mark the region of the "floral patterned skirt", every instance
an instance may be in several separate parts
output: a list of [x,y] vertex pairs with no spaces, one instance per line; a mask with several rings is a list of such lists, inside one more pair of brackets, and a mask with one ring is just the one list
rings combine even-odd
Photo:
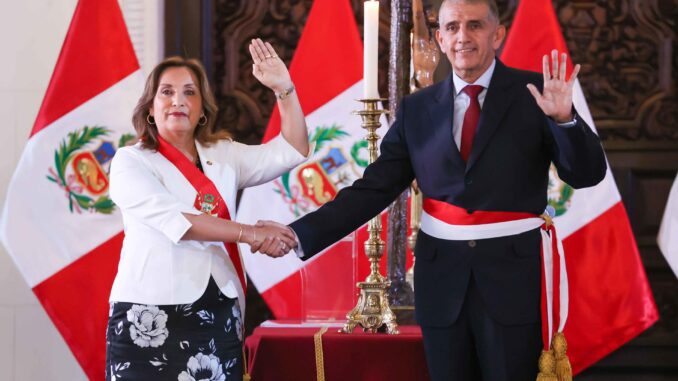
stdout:
[[222,294],[214,280],[210,278],[209,284],[203,295],[195,303],[179,305],[145,305],[122,302],[111,303],[107,330],[106,373],[106,381],[141,380],[195,381],[199,380],[220,381],[242,381],[243,369],[242,362],[243,358],[242,347],[243,324],[237,299],[230,299]]

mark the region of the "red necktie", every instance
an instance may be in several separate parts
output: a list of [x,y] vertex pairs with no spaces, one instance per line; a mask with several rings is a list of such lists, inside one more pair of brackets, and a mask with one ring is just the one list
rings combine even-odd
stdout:
[[471,152],[473,141],[475,136],[480,115],[480,105],[478,99],[478,95],[485,87],[478,85],[468,85],[461,90],[470,97],[470,103],[465,113],[463,121],[460,148],[461,155],[464,161],[467,162]]

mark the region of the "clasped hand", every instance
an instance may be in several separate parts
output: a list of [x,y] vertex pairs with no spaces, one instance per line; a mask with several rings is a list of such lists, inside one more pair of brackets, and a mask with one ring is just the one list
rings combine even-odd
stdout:
[[252,253],[259,252],[274,258],[281,257],[287,254],[291,250],[297,247],[296,237],[293,231],[288,226],[272,221],[258,221],[253,228],[253,233],[246,243],[250,244],[250,250]]

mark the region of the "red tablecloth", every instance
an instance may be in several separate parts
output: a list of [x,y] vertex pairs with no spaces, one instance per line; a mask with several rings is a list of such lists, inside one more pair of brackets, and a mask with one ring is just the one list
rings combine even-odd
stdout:
[[[374,334],[364,333],[357,328],[355,333],[349,334],[338,333],[338,328],[330,328],[322,336],[325,381],[429,381],[420,328],[417,326],[400,326],[400,335]],[[257,327],[245,343],[248,369],[253,381],[317,381],[314,336],[321,328],[287,328]]]

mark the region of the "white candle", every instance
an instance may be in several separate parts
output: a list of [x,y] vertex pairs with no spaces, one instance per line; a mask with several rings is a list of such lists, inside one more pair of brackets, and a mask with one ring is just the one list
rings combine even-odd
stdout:
[[367,99],[372,99],[379,98],[378,85],[378,67],[377,63],[378,49],[379,6],[379,1],[366,1],[364,4],[364,72],[363,76],[364,86],[364,91],[363,96]]

